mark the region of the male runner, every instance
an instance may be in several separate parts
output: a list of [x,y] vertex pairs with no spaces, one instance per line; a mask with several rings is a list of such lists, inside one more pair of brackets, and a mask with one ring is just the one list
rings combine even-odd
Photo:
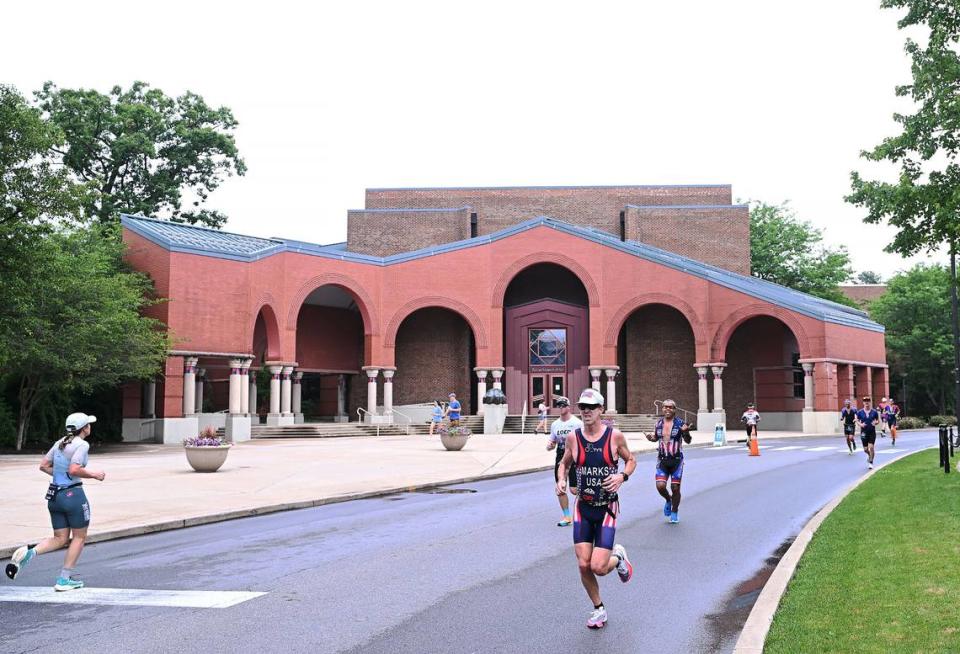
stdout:
[[751,402],[746,405],[746,410],[742,415],[741,420],[745,426],[748,442],[757,435],[758,425],[761,418],[760,414],[757,411],[753,402]]
[[[676,416],[676,403],[669,398],[662,403],[663,417],[658,420],[653,434],[644,434],[649,441],[658,443],[658,459],[655,475],[656,489],[665,500],[664,515],[668,517],[670,523],[675,524],[679,522],[678,513],[681,497],[680,489],[683,471],[683,456],[681,439],[689,444],[693,437],[689,434],[690,426]],[[666,489],[668,476],[670,477],[672,494]]]
[[863,408],[857,412],[857,419],[860,425],[861,431],[861,440],[864,451],[867,455],[868,461],[868,469],[873,469],[873,464],[875,452],[876,432],[876,426],[880,420],[879,413],[871,407],[871,399],[868,397],[863,397]]
[[886,423],[887,415],[886,411],[887,403],[887,398],[883,397],[877,406],[876,409],[880,418],[879,426],[880,426],[881,437],[887,437],[887,421]]
[[[583,422],[572,414],[569,399],[565,397],[557,397],[554,402],[560,412],[560,417],[551,424],[549,441],[547,445],[547,450],[556,449],[555,472],[555,482],[560,480],[557,475],[560,463],[565,452],[566,439],[568,435],[577,429],[583,427]],[[572,522],[567,493],[558,496],[563,515],[563,519],[556,524],[561,527],[569,526]],[[572,467],[568,474],[568,483],[570,492],[576,497],[577,491],[577,483],[575,471]]]
[[[582,583],[594,607],[587,623],[588,628],[601,629],[607,621],[607,614],[600,595],[597,576],[604,576],[616,568],[622,582],[628,582],[634,572],[622,545],[614,543],[619,504],[617,491],[636,469],[636,462],[621,431],[600,422],[604,404],[604,397],[593,388],[587,388],[579,395],[578,406],[584,426],[567,436],[564,456],[559,465],[556,491],[559,496],[566,492],[568,470],[575,465],[579,492],[574,512],[573,538]],[[624,472],[618,472],[618,459],[625,461]]]
[[840,415],[840,419],[843,425],[843,430],[848,448],[848,455],[854,454],[855,450],[855,432],[856,428],[857,412],[851,405],[851,399],[844,400],[844,406],[841,410]]
[[445,413],[449,420],[449,427],[452,428],[459,427],[460,420],[461,406],[454,392],[450,392],[448,396],[449,401]]
[[891,447],[895,447],[897,435],[897,424],[900,413],[900,409],[893,398],[889,398],[885,411],[886,417],[886,422],[889,426],[892,440]]

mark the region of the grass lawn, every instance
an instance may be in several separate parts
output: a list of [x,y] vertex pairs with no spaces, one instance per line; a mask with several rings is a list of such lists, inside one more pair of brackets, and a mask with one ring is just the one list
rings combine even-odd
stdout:
[[765,652],[797,654],[834,652],[919,653],[960,652],[960,476],[955,467],[948,476],[938,467],[938,451],[934,449],[911,455],[884,468],[850,494],[820,526],[803,556],[777,612],[766,642]]

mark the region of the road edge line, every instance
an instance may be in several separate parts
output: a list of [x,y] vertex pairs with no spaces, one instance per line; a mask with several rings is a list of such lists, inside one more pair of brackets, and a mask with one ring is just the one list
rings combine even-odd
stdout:
[[733,649],[733,654],[762,654],[772,621],[784,594],[802,556],[820,525],[845,498],[851,492],[880,470],[906,456],[935,448],[931,446],[912,451],[906,451],[869,471],[827,504],[805,524],[777,565],[758,596]]

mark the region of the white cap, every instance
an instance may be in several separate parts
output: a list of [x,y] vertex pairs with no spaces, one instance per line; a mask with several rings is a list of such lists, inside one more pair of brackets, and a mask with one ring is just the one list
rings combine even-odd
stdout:
[[66,427],[71,428],[75,431],[80,431],[89,424],[96,422],[97,418],[92,415],[88,415],[81,412],[69,414],[66,420]]
[[586,388],[581,393],[577,403],[580,404],[592,404],[602,406],[604,405],[604,399],[603,395],[593,388]]

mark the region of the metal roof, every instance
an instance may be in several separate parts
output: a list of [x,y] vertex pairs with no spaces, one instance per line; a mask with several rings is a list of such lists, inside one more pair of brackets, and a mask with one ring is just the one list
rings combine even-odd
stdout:
[[589,240],[602,245],[682,272],[819,320],[879,332],[885,331],[883,326],[871,320],[865,312],[750,276],[740,274],[649,245],[633,241],[622,241],[611,234],[597,229],[578,226],[544,216],[534,218],[491,234],[384,257],[348,252],[344,243],[321,245],[276,238],[267,239],[234,234],[217,230],[138,216],[122,215],[121,220],[123,226],[169,250],[241,261],[255,261],[282,251],[379,266],[387,266],[488,244],[541,226]]

